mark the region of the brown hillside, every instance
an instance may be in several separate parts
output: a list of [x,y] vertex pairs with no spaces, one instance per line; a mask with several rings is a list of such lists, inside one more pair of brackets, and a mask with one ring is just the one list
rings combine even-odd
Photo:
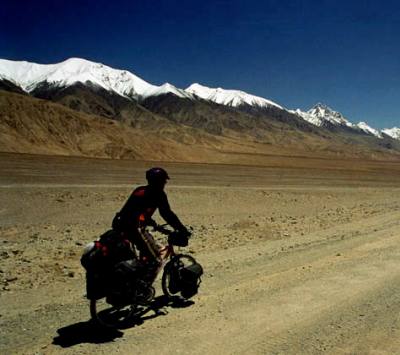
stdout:
[[299,131],[292,137],[292,131],[282,129],[271,132],[265,131],[269,138],[262,143],[256,140],[252,134],[232,130],[228,137],[210,134],[201,129],[174,122],[152,113],[137,119],[127,117],[121,120],[110,119],[100,116],[83,113],[49,101],[0,90],[0,151],[9,152],[56,155],[65,155],[148,160],[224,163],[251,164],[266,165],[266,156],[351,157],[398,160],[400,155],[387,153],[379,150],[372,150],[363,145],[345,145],[332,139],[323,139]]
[[141,124],[141,128],[136,128],[134,123],[128,120],[121,121],[111,120],[100,116],[90,115],[70,109],[62,105],[39,99],[3,91],[0,91],[0,151],[36,154],[87,156],[96,157],[140,159],[170,161],[211,162],[234,161],[246,159],[242,154],[253,153],[257,150],[251,145],[238,144],[233,140],[225,139],[208,134],[200,130],[171,123],[170,121],[156,117]]
[[[184,159],[185,145],[167,137],[176,133],[184,138],[186,133],[179,132],[167,122],[159,122],[156,134],[152,128],[156,122],[149,122],[148,128],[142,129],[134,128],[125,123],[79,112],[51,102],[7,92],[0,91],[0,151],[40,154],[53,154],[121,158],[167,160]],[[165,131],[165,138],[161,137]]]

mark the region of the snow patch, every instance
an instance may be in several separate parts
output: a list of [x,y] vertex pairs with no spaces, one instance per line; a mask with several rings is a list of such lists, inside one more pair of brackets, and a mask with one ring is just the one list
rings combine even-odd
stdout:
[[367,123],[363,122],[359,122],[356,126],[357,127],[363,131],[369,134],[371,134],[379,138],[382,138],[382,134],[377,130],[369,126]]
[[272,101],[237,90],[228,90],[220,88],[211,88],[201,85],[197,83],[194,83],[184,90],[191,94],[193,94],[203,99],[227,106],[236,107],[246,104],[251,106],[260,107],[271,107],[271,106],[283,109],[283,107]]
[[390,129],[383,129],[381,132],[394,139],[400,140],[400,128],[396,127],[394,127]]

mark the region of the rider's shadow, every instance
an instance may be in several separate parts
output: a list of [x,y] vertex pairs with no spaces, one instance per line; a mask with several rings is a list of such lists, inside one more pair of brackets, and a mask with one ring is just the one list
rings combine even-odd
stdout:
[[90,320],[89,321],[76,323],[59,329],[57,330],[58,336],[54,337],[53,344],[58,345],[64,348],[73,346],[82,343],[91,343],[98,344],[103,343],[110,342],[117,338],[123,337],[123,332],[116,329],[102,327],[97,324],[94,321]]
[[[90,343],[99,344],[113,341],[117,338],[121,338],[124,333],[117,329],[111,328],[106,328],[99,325],[90,319],[89,321],[76,323],[59,329],[57,331],[58,335],[53,340],[53,345],[58,345],[64,348],[70,347],[82,343]],[[134,317],[131,321],[126,324],[123,328],[126,329],[141,325],[147,320],[153,319],[157,317],[167,315],[168,311],[165,309],[166,307],[177,308],[185,308],[194,304],[194,302],[189,300],[184,300],[177,297],[171,300],[163,296],[160,296],[155,298],[149,306],[143,309],[141,313]]]

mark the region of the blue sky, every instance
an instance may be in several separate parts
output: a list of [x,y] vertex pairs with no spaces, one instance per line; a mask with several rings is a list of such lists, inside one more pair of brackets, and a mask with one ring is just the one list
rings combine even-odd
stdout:
[[376,128],[400,127],[400,8],[400,2],[388,0],[374,1],[336,1],[318,0],[302,1],[266,0],[198,1],[146,0],[138,1],[40,0],[36,1],[2,0],[0,8],[0,58],[31,61],[39,63],[56,63],[73,56],[100,62],[119,69],[127,69],[152,84],[171,83],[180,88],[185,88],[195,81],[207,86],[241,90],[270,99],[290,109],[299,108],[306,110],[319,101],[342,113],[352,122],[364,121]]

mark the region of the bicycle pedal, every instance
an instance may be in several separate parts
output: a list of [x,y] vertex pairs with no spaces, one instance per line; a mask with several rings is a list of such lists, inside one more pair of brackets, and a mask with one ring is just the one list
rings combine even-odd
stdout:
[[155,295],[155,291],[154,287],[150,286],[145,289],[141,290],[141,291],[137,296],[137,303],[140,304],[145,305],[149,303],[153,300]]

